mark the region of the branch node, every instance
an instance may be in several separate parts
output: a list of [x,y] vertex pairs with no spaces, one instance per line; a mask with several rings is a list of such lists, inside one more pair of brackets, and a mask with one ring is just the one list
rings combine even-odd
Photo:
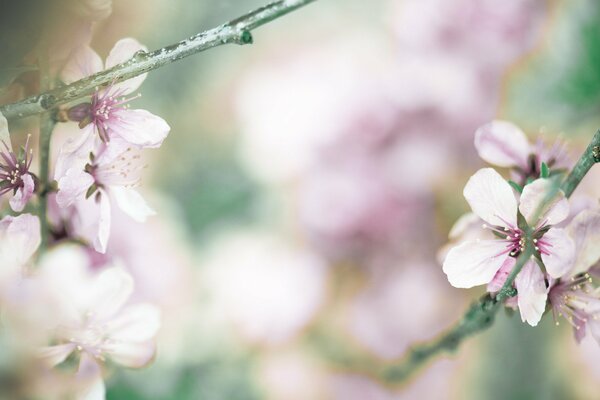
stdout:
[[600,145],[597,145],[593,147],[593,151],[592,152],[594,160],[596,163],[600,162]]

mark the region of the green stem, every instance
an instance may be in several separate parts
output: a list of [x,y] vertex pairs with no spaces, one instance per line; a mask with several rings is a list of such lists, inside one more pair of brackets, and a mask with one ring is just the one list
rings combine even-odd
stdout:
[[289,13],[316,0],[280,0],[269,4],[215,28],[203,32],[182,41],[148,53],[140,51],[127,61],[68,85],[10,104],[0,107],[0,111],[8,120],[22,118],[46,112],[60,105],[68,103],[90,94],[99,87],[126,80],[192,55],[225,44],[237,44],[242,45],[252,43],[253,39],[251,31],[265,24]]
[[495,298],[487,294],[471,305],[466,313],[458,323],[444,334],[429,342],[413,346],[399,362],[389,366],[385,366],[377,373],[377,377],[388,383],[399,383],[404,382],[435,356],[443,352],[448,352],[456,350],[463,340],[490,327],[494,323],[495,316],[504,300],[515,294],[512,285],[517,275],[533,254],[533,248],[529,245],[518,258],[514,267],[503,286]]
[[573,192],[587,173],[595,163],[600,162],[600,130],[598,130],[587,148],[562,185],[562,189],[567,197],[570,197]]

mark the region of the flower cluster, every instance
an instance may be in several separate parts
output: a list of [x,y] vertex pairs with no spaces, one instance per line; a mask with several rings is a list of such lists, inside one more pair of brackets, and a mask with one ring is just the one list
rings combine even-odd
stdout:
[[[7,325],[23,345],[23,357],[44,382],[50,377],[71,383],[57,387],[57,394],[45,387],[44,394],[54,398],[105,398],[103,377],[113,365],[139,369],[151,362],[155,356],[157,335],[160,325],[160,310],[156,305],[135,301],[133,295],[136,282],[130,272],[137,267],[124,264],[121,258],[108,251],[112,218],[127,216],[140,223],[155,213],[137,190],[144,167],[142,156],[144,149],[159,147],[170,132],[170,126],[161,118],[145,110],[130,109],[129,103],[140,96],[135,93],[146,77],[140,76],[95,90],[88,101],[70,105],[60,112],[63,122],[72,127],[72,136],[60,143],[54,141],[53,181],[39,179],[32,171],[34,156],[29,137],[19,150],[13,150],[7,121],[0,113],[0,196],[9,198],[11,213],[0,220],[0,310]],[[67,84],[126,61],[145,48],[134,39],[122,39],[116,43],[103,65],[98,55],[85,43],[74,49],[60,70],[60,79]],[[49,225],[43,233],[41,217],[33,214],[39,205],[47,204]],[[122,213],[111,209],[113,203]],[[45,235],[44,249],[40,247]]]
[[[549,308],[557,320],[562,316],[573,326],[578,340],[584,337],[588,326],[594,338],[600,342],[600,326],[597,321],[600,311],[600,294],[593,284],[589,271],[600,259],[600,249],[597,245],[600,234],[600,208],[597,203],[581,209],[572,207],[560,187],[562,173],[566,164],[563,147],[556,144],[548,150],[542,143],[531,147],[523,131],[507,121],[495,121],[482,127],[476,132],[475,145],[482,159],[501,167],[508,167],[518,182],[506,180],[492,168],[485,168],[478,171],[468,180],[463,193],[473,212],[459,220],[451,233],[454,244],[444,258],[443,269],[452,285],[461,289],[487,284],[488,292],[495,294],[504,287],[516,289],[517,295],[505,301],[507,306],[518,308],[523,321],[535,327]],[[518,260],[523,257],[522,269],[514,271]],[[513,272],[518,272],[513,280],[506,282]]]

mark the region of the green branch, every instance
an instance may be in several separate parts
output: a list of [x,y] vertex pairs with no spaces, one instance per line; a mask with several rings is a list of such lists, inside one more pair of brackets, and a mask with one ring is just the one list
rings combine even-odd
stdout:
[[9,121],[46,112],[60,105],[68,103],[90,94],[99,87],[126,80],[192,55],[221,45],[230,44],[243,45],[253,43],[252,30],[310,3],[316,0],[280,0],[269,4],[215,28],[200,33],[178,43],[150,52],[140,51],[127,61],[68,85],[10,104],[0,107],[0,111]]
[[583,178],[594,164],[600,162],[600,130],[598,130],[587,148],[562,185],[562,189],[567,197],[570,197]]

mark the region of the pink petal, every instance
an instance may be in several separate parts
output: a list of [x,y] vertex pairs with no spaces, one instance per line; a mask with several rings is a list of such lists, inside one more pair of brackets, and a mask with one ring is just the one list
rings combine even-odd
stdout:
[[17,255],[17,264],[24,264],[37,250],[41,242],[40,223],[39,218],[30,214],[22,214],[16,217],[8,216],[0,220],[0,237],[3,243],[1,244],[7,244],[10,248],[12,253]]
[[82,45],[77,50],[72,53],[71,57],[64,67],[61,73],[61,78],[65,83],[69,84],[101,71],[103,68],[102,62],[98,54],[87,45]]
[[600,209],[593,210],[585,210],[578,214],[569,225],[567,229],[569,235],[574,241],[577,254],[573,269],[569,275],[575,275],[586,271],[598,262],[600,258]]
[[496,273],[492,281],[488,284],[487,289],[488,292],[492,293],[500,291],[506,280],[508,276],[514,267],[516,260],[514,257],[507,257],[501,267]]
[[89,124],[80,131],[80,134],[77,139],[69,139],[60,149],[58,157],[55,164],[55,170],[54,175],[56,181],[64,175],[68,169],[76,167],[83,170],[89,159],[89,155],[94,149],[97,136],[95,133],[95,128],[93,124]]
[[120,137],[127,142],[140,147],[151,148],[156,148],[160,146],[170,131],[170,126],[161,118],[152,114],[145,110],[132,110],[126,109],[119,111],[119,116],[120,120],[110,125],[111,133]]
[[76,345],[73,343],[60,344],[62,345],[49,346],[41,348],[37,351],[37,356],[43,360],[45,364],[49,367],[53,367],[63,362],[74,350]]
[[111,340],[115,340],[121,342],[145,342],[154,338],[158,332],[161,322],[160,311],[156,306],[149,304],[140,304],[129,306],[107,324],[106,329]]
[[100,366],[93,357],[86,352],[82,351],[78,370],[75,376],[78,383],[77,387],[78,387],[76,398],[78,399],[93,400],[105,400],[105,389]]
[[136,221],[141,222],[145,222],[147,217],[157,214],[153,209],[149,207],[144,199],[138,192],[131,188],[114,186],[111,189],[111,193],[119,208]]
[[543,262],[549,275],[553,278],[560,278],[572,269],[576,256],[576,252],[575,243],[567,233],[565,229],[557,228],[552,228],[547,232],[545,233],[540,242],[550,243],[550,246],[541,246],[542,249],[547,249],[550,254],[546,254],[542,253],[541,256]]
[[23,187],[18,189],[14,196],[9,201],[11,208],[16,212],[22,212],[25,207],[33,195],[35,188],[35,184],[33,179],[30,174],[24,174],[22,178],[24,185]]
[[[124,62],[130,59],[137,52],[141,50],[147,51],[146,47],[142,45],[136,40],[132,38],[125,38],[120,40],[116,43],[106,59],[106,68],[109,69],[116,65]],[[122,96],[136,91],[146,78],[147,73],[114,85],[114,87],[122,90]]]
[[80,168],[75,167],[67,170],[65,175],[58,179],[58,192],[56,196],[56,201],[59,207],[62,208],[70,207],[73,203],[84,196],[89,188],[94,184],[94,179],[91,175]]
[[8,123],[6,119],[3,115],[4,114],[0,113],[0,148],[4,149],[4,145],[1,143],[6,143],[6,144],[12,152],[12,149],[10,137],[8,127]]
[[449,251],[443,264],[443,270],[446,274],[451,285],[458,288],[469,288],[475,286],[489,283],[494,277],[496,273],[502,266],[507,256],[499,254],[505,250],[505,243],[499,240],[481,240],[477,241],[469,241],[453,248]]
[[476,131],[475,138],[475,146],[481,158],[491,164],[503,167],[514,167],[527,168],[529,154],[532,152],[528,141],[522,130],[512,123],[505,121],[496,120],[481,127]]
[[527,322],[532,326],[536,326],[539,322],[545,310],[547,298],[547,290],[543,273],[534,260],[529,260],[525,265],[516,278],[515,283],[518,293],[518,304],[521,316],[523,322]]
[[[111,213],[110,202],[108,195],[105,191],[100,191],[100,196],[97,198],[99,202],[99,208],[98,206],[99,213],[97,223],[94,225],[97,227],[96,236],[94,239],[94,249],[99,253],[106,254],[106,246],[108,246],[108,238],[110,235],[110,229]],[[96,201],[96,198],[90,200]]]
[[95,319],[100,320],[104,320],[112,316],[120,310],[131,295],[133,291],[133,279],[129,274],[120,268],[114,267],[105,270],[96,278],[90,291],[90,307]]
[[542,223],[546,225],[554,225],[560,223],[569,216],[569,204],[563,192],[557,188],[558,183],[548,179],[537,179],[537,180],[525,186],[520,199],[519,209],[530,226],[535,227]]
[[492,225],[506,227],[517,227],[517,202],[514,196],[513,191],[509,184],[493,168],[485,168],[479,170],[470,178],[465,187],[463,193],[467,201],[475,214],[485,221]]
[[134,368],[140,368],[145,366],[153,360],[156,350],[156,345],[153,341],[139,342],[122,342],[117,341],[104,345],[102,349],[104,352],[108,353],[113,361],[127,367]]

